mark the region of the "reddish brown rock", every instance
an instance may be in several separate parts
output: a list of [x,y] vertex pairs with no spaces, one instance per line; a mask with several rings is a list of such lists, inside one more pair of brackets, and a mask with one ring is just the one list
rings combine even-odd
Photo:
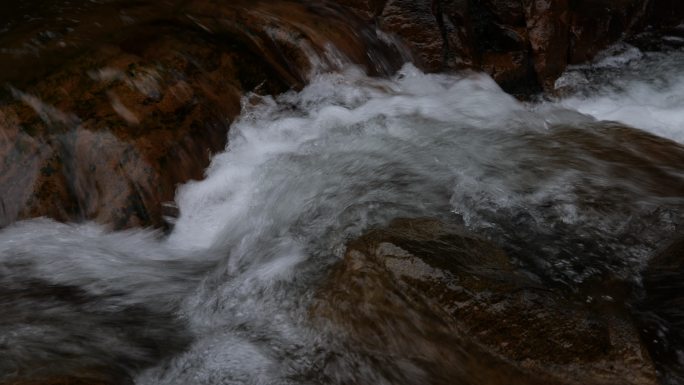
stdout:
[[[200,178],[211,153],[224,147],[228,121],[240,111],[239,98],[244,86],[239,80],[240,64],[236,62],[239,52],[218,51],[195,33],[180,34],[172,30],[164,33],[149,47],[135,53],[126,51],[126,45],[104,45],[42,80],[38,85],[13,91],[14,101],[2,107],[3,123],[2,190],[3,210],[1,223],[5,224],[18,218],[49,216],[61,220],[93,219],[120,228],[138,225],[161,225],[160,203],[173,199],[176,184],[192,178]],[[269,69],[261,64],[262,72],[268,75]]]
[[602,0],[598,1],[584,0],[575,0],[571,10],[569,55],[568,62],[573,65],[591,60],[598,51],[630,33],[636,32],[642,27],[646,14],[649,2],[641,0]]
[[570,16],[569,11],[569,0],[525,0],[524,3],[529,40],[532,50],[533,60],[539,81],[545,89],[552,89],[554,80],[560,76],[568,63],[569,29]]
[[[40,23],[26,23],[0,36],[4,50],[0,51],[0,79],[14,87],[0,96],[0,227],[22,218],[47,216],[64,221],[95,220],[116,228],[163,225],[162,203],[173,200],[178,183],[201,178],[212,154],[224,148],[230,121],[240,113],[240,96],[249,91],[272,95],[303,84],[317,65],[322,71],[342,65],[340,57],[365,67],[371,73],[387,73],[401,64],[391,46],[382,42],[350,12],[323,4],[306,5],[296,1],[268,2],[237,1],[229,3],[206,0],[160,10],[157,3],[138,3],[125,7],[115,4],[87,5],[74,11],[81,22],[65,27],[62,14],[46,15]],[[53,36],[34,46],[35,52],[25,52],[20,49],[50,28],[68,28],[63,34]],[[110,18],[112,11],[125,16]]]
[[397,35],[409,44],[417,61],[422,68],[432,72],[439,71],[444,68],[443,58],[444,48],[443,36],[433,14],[430,10],[430,0],[424,0],[414,1],[410,0],[388,0],[377,18],[377,25],[384,30]]
[[591,60],[596,53],[618,40],[638,32],[649,26],[660,28],[675,26],[684,21],[684,9],[678,1],[614,0],[432,0],[411,1],[391,0],[385,1],[337,0],[387,31],[395,34],[405,40],[419,60],[422,69],[429,71],[456,70],[466,68],[483,70],[490,74],[507,90],[514,93],[527,94],[543,89],[553,91],[553,83],[568,65]]
[[[656,384],[656,373],[648,354],[641,344],[638,333],[626,310],[592,305],[561,290],[542,287],[513,265],[505,253],[485,240],[433,220],[396,220],[386,229],[372,231],[349,244],[345,257],[320,292],[312,313],[315,318],[325,320],[336,335],[343,335],[351,341],[348,348],[362,356],[366,355],[386,372],[398,370],[396,383],[446,384],[454,382],[472,384]],[[401,368],[384,367],[389,356],[392,362],[404,362],[405,366],[415,365],[424,375],[401,381]],[[360,379],[351,377],[350,383]]]
[[362,16],[368,22],[374,21],[380,16],[388,1],[389,0],[339,0],[336,2],[342,5],[353,10]]
[[[331,68],[343,64],[331,46],[341,51],[349,60],[376,74],[391,72],[408,57],[376,35],[376,27],[405,40],[422,68],[431,71],[472,68],[486,71],[509,92],[526,95],[544,86],[548,91],[567,64],[588,60],[599,50],[624,35],[662,20],[664,26],[677,24],[684,14],[679,2],[632,0],[485,0],[344,0],[309,3],[298,1],[236,1],[228,3],[211,0],[185,2],[178,0],[161,10],[156,3],[89,2],[77,6],[63,0],[39,8],[40,18],[4,22],[8,29],[0,35],[0,81],[13,87],[0,91],[0,125],[0,227],[20,218],[46,215],[62,220],[94,219],[118,227],[162,224],[161,202],[172,200],[176,185],[189,179],[200,178],[211,153],[223,148],[229,121],[239,113],[241,95],[246,91],[275,93],[304,84],[312,66]],[[28,4],[21,13],[33,11]]]

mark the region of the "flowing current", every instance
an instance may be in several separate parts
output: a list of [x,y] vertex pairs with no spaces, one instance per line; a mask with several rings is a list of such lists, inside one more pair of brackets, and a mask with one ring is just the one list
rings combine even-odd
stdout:
[[[71,225],[40,219],[17,223],[0,232],[0,286],[15,299],[3,305],[4,318],[0,325],[0,376],[83,367],[105,367],[113,373],[130,372],[136,384],[246,384],[391,383],[382,372],[373,372],[374,359],[342,350],[334,342],[336,333],[312,322],[309,307],[333,265],[342,259],[347,241],[399,217],[429,217],[464,223],[469,229],[502,245],[517,261],[539,279],[572,287],[590,278],[610,273],[635,282],[655,249],[677,229],[684,200],[674,189],[684,178],[682,166],[658,161],[658,148],[671,140],[684,142],[684,52],[648,53],[624,46],[621,53],[587,67],[572,68],[560,81],[572,90],[563,98],[524,104],[503,92],[489,76],[473,73],[446,75],[424,74],[408,63],[392,79],[371,78],[352,65],[341,71],[316,73],[306,88],[274,97],[249,95],[244,98],[242,115],[231,127],[227,149],[214,157],[204,179],[180,186],[175,200],[181,212],[168,236],[149,230],[110,232],[94,224]],[[419,371],[403,376],[419,383]],[[644,130],[669,139],[660,139],[639,130]],[[623,155],[612,159],[612,150]]]

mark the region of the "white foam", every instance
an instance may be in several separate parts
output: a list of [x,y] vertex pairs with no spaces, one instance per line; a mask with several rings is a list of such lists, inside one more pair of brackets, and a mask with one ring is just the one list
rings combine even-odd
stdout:
[[[602,53],[594,64],[572,68],[558,80],[557,86],[562,87],[572,86],[575,92],[559,101],[558,105],[590,115],[600,120],[610,120],[630,125],[679,142],[684,144],[684,53],[676,51],[665,53],[644,53],[632,46],[622,45]],[[583,70],[594,71],[584,75]]]
[[600,120],[608,120],[621,122],[679,142],[684,144],[684,76],[677,76],[664,89],[645,82],[634,80],[627,83],[624,90],[620,92],[602,92],[597,95],[569,97],[561,101],[560,105],[592,116]]
[[623,67],[628,64],[643,58],[644,56],[643,52],[636,47],[625,43],[618,43],[597,54],[597,55],[590,67],[607,68],[616,68]]
[[[181,215],[169,242],[179,246],[207,247],[223,238],[232,241],[255,234],[270,226],[284,226],[290,218],[301,214],[308,202],[302,198],[320,193],[316,191],[301,191],[289,179],[305,179],[311,184],[303,187],[314,188],[336,171],[333,164],[326,164],[325,159],[339,152],[352,153],[356,151],[382,154],[382,138],[392,138],[409,143],[430,135],[410,123],[418,119],[443,123],[458,122],[453,128],[470,127],[484,129],[501,125],[524,111],[523,106],[501,90],[489,77],[474,74],[463,77],[421,74],[414,66],[406,66],[394,82],[369,79],[353,68],[345,74],[321,75],[301,92],[285,94],[276,100],[265,98],[264,103],[249,111],[231,127],[228,151],[215,157],[203,181],[186,184],[178,192],[177,200]],[[298,156],[322,160],[312,171],[322,173],[320,177],[298,174],[304,170],[278,168],[277,159]],[[340,188],[349,181],[342,180],[328,181],[324,184],[340,183]],[[364,163],[364,154],[359,154],[358,162]],[[375,123],[376,118],[386,120],[380,124]],[[379,137],[379,144],[372,141]],[[265,210],[270,205],[273,211]],[[290,111],[290,104],[296,112]]]

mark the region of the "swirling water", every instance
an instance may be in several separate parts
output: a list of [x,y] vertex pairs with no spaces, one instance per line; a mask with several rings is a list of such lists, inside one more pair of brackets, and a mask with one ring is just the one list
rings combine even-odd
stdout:
[[[652,252],[675,232],[682,214],[684,168],[657,158],[661,146],[679,147],[623,125],[630,125],[681,141],[684,117],[681,51],[663,57],[644,54],[619,67],[629,78],[605,76],[606,84],[583,88],[560,100],[525,104],[504,93],[487,75],[471,73],[447,75],[424,74],[408,63],[391,79],[371,78],[355,67],[312,75],[309,86],[274,97],[246,95],[241,116],[232,126],[226,151],[215,156],[205,178],[179,187],[176,201],[181,213],[168,237],[147,229],[112,233],[94,224],[66,225],[43,219],[20,222],[0,232],[0,279],[5,317],[0,324],[0,380],[18,373],[47,372],[68,367],[108,367],[112,374],[130,373],[137,384],[261,384],[334,383],[336,376],[324,369],[329,346],[323,332],[311,323],[308,306],[330,269],[342,256],[347,242],[372,227],[381,226],[398,217],[432,217],[458,221],[502,245],[539,279],[571,285],[608,273],[636,281]],[[373,367],[365,358],[337,352],[355,368]],[[650,59],[662,63],[661,78],[649,78]],[[383,384],[382,374],[360,371],[359,378]],[[612,158],[611,150],[625,156]]]

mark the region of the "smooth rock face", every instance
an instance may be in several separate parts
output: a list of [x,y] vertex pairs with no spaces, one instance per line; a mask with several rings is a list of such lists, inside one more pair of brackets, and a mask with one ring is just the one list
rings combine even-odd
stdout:
[[[398,383],[418,383],[517,384],[551,383],[566,384],[656,384],[656,373],[647,351],[641,344],[638,331],[618,298],[616,302],[587,303],[582,295],[543,287],[529,275],[514,266],[506,254],[496,246],[461,229],[428,219],[403,219],[395,221],[386,229],[372,231],[350,243],[346,255],[320,292],[318,302],[311,311],[315,318],[324,320],[335,332],[344,334],[358,353],[372,356],[380,367],[391,366],[388,356],[398,362],[408,362],[420,369],[414,377],[395,368]],[[330,371],[341,370],[331,363]]]

